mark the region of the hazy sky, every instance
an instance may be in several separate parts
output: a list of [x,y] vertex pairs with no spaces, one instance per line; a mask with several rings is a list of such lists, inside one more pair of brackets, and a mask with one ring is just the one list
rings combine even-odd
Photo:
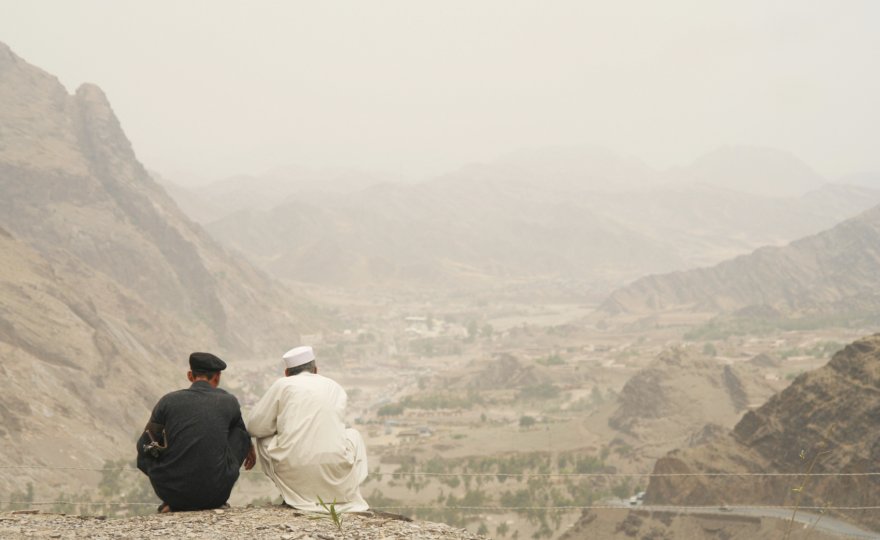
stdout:
[[721,144],[753,144],[790,150],[826,175],[880,169],[878,127],[880,123],[880,2],[874,1],[603,1],[325,1],[38,1],[0,0],[0,39],[28,61],[58,76],[71,92],[82,82],[93,82],[105,89],[141,160],[149,167],[174,175],[223,176],[238,172],[259,172],[281,164],[367,168],[425,176],[526,146],[598,144],[662,167],[687,162]]

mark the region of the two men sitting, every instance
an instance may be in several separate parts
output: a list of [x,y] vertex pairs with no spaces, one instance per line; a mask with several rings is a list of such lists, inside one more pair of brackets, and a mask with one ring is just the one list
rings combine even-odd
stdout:
[[[287,505],[303,511],[325,511],[318,498],[327,502],[334,501],[337,511],[363,511],[369,508],[359,491],[359,484],[368,476],[365,444],[358,431],[345,428],[344,419],[347,397],[344,389],[334,381],[318,374],[312,347],[297,347],[284,355],[285,376],[275,381],[250,414],[246,428],[236,398],[218,387],[220,374],[227,364],[210,353],[193,353],[190,357],[190,388],[170,393],[159,400],[138,443],[138,468],[148,475],[156,494],[163,502],[160,511],[198,510],[224,506],[242,467],[249,471],[258,458],[264,471],[279,489]],[[257,445],[251,443],[251,436],[256,437]]]

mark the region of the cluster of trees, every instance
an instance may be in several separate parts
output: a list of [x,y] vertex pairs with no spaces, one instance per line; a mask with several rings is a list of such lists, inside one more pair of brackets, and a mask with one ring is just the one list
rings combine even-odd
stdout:
[[718,316],[704,324],[686,332],[683,337],[688,341],[722,340],[732,336],[747,336],[766,335],[776,331],[805,331],[827,328],[847,328],[867,326],[876,326],[880,321],[880,315],[872,312],[836,315],[819,315],[790,318],[782,316],[778,317],[770,317]]
[[545,358],[541,358],[535,361],[539,364],[547,366],[552,366],[565,365],[566,363],[564,359],[558,354],[553,354]]
[[[105,460],[101,474],[101,478],[96,489],[89,489],[74,493],[61,492],[55,496],[53,502],[44,509],[54,512],[85,515],[99,515],[122,517],[155,513],[159,502],[147,478],[137,470],[132,470],[130,459]],[[35,491],[32,483],[28,483],[24,490],[16,490],[8,494],[9,502],[3,510],[10,511],[32,508],[35,498]]]
[[559,387],[549,382],[545,382],[534,385],[526,386],[520,389],[518,395],[519,400],[527,401],[548,400],[557,398],[561,395],[561,391]]
[[0,504],[0,508],[9,511],[27,509],[34,500],[34,488],[32,483],[28,482],[26,486],[25,490],[17,489],[8,494],[8,505],[4,508]]
[[475,389],[470,389],[465,392],[451,392],[420,394],[407,397],[397,403],[383,405],[377,412],[377,416],[395,416],[403,414],[406,409],[434,410],[443,409],[470,409],[479,404],[483,404],[483,399]]
[[[114,507],[106,504],[106,508],[100,507],[103,515],[117,515],[121,516],[134,515],[144,515],[154,513],[160,501],[156,496],[148,478],[138,470],[131,470],[132,464],[130,459],[121,459],[117,460],[106,460],[103,467],[102,476],[97,489],[96,501],[114,503]],[[129,506],[118,505],[122,502],[135,503]]]
[[[417,493],[432,485],[439,486],[439,494],[430,504],[414,505],[413,512],[417,518],[444,522],[456,526],[478,527],[486,535],[489,531],[484,516],[490,512],[496,514],[515,513],[534,526],[533,539],[550,538],[558,531],[565,510],[546,509],[538,507],[557,507],[586,506],[601,498],[611,495],[625,497],[630,495],[634,488],[628,480],[614,482],[604,477],[566,477],[561,475],[599,473],[609,471],[603,461],[610,451],[606,449],[597,456],[578,451],[563,452],[556,454],[545,452],[514,453],[497,456],[474,456],[457,459],[447,459],[437,456],[418,462],[413,460],[402,463],[394,473],[392,482],[401,482],[409,490]],[[378,508],[385,506],[407,506],[399,501],[388,499],[378,491],[368,498],[371,505]],[[519,534],[506,525],[496,527],[495,536],[517,538]],[[430,474],[416,476],[416,471]],[[499,510],[485,510],[494,506]]]

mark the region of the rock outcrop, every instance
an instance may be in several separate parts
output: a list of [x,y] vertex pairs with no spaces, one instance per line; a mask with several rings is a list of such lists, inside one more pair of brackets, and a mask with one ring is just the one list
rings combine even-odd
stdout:
[[199,226],[188,220],[140,164],[104,93],[94,85],[84,84],[70,97],[55,77],[29,65],[4,46],[0,50],[0,196],[0,225],[50,260],[74,259],[91,272],[99,273],[131,290],[137,297],[179,321],[194,342],[222,345],[227,350],[239,352],[276,351],[275,346],[286,329],[288,335],[307,326],[306,318],[280,304],[278,300],[303,305],[294,295],[221,248]]
[[632,312],[646,312],[685,307],[704,311],[731,312],[752,306],[768,306],[782,314],[824,316],[869,315],[875,313],[880,303],[880,205],[821,233],[801,239],[783,247],[766,247],[709,268],[645,277],[615,292],[603,303],[603,309],[609,313]]
[[[719,477],[653,477],[647,490],[646,501],[655,504],[711,505],[715,504],[790,505],[846,507],[873,506],[880,497],[880,476],[859,473],[876,473],[880,452],[880,333],[852,343],[836,354],[825,367],[800,375],[788,388],[772,397],[759,409],[747,412],[728,435],[697,447],[673,451],[656,463],[654,473],[751,473],[759,475],[729,478]],[[839,510],[848,519],[880,531],[880,515],[873,511]],[[764,473],[802,474],[809,471],[827,476],[759,476]]]
[[[761,402],[773,392],[754,367],[744,364],[730,366],[685,349],[672,349],[663,352],[655,361],[632,377],[624,386],[619,395],[618,406],[609,419],[609,426],[645,441],[676,440],[683,442],[708,423],[731,426],[750,402]],[[695,407],[696,402],[706,405]]]

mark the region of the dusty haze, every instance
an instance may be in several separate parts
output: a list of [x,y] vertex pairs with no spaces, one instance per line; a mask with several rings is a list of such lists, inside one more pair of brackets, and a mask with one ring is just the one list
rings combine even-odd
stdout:
[[[0,2],[0,512],[31,508],[120,518],[157,509],[153,489],[132,463],[137,435],[159,397],[186,384],[187,357],[193,349],[215,352],[230,363],[222,382],[248,413],[279,374],[279,356],[296,344],[314,345],[321,370],[348,391],[347,421],[364,435],[371,467],[362,492],[372,508],[445,523],[504,540],[593,538],[778,539],[792,508],[828,510],[821,526],[791,537],[819,539],[879,529],[876,474],[880,444],[880,307],[880,184],[877,2],[350,2]],[[234,511],[196,515],[211,529],[231,524],[230,537],[251,538],[250,523],[269,515],[284,519],[276,488],[260,471],[244,472],[230,499]],[[0,516],[0,535],[65,531],[69,521],[44,515]],[[153,522],[131,519],[80,522],[83,537]],[[807,468],[824,476],[794,491],[788,482]],[[663,471],[691,471],[677,481],[657,481]],[[725,485],[707,471],[735,474]],[[293,536],[262,525],[266,537]]]
[[244,3],[227,1],[122,3],[112,1],[58,2],[1,1],[0,36],[25,58],[58,76],[70,91],[86,80],[105,89],[143,162],[183,183],[241,172],[259,173],[282,164],[378,170],[392,177],[422,178],[524,147],[591,144],[634,156],[657,168],[686,163],[722,144],[748,144],[792,151],[828,177],[880,168],[874,143],[880,116],[875,97],[880,91],[876,67],[878,4],[869,1],[775,2],[540,2],[416,3],[404,1],[373,3],[310,2]]

